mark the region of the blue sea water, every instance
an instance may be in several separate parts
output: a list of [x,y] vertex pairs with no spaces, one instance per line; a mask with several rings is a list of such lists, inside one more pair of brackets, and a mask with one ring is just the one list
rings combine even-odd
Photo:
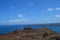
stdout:
[[33,25],[34,26],[29,25],[25,26],[26,25],[4,25],[6,26],[3,25],[1,26],[0,27],[0,34],[4,34],[12,32],[19,29],[22,30],[25,28],[23,27],[30,27],[34,29],[45,28],[47,28],[55,32],[60,33],[60,26],[45,26]]

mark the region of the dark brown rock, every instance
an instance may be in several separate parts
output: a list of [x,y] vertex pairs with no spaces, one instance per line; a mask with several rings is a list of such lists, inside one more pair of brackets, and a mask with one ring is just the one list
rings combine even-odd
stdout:
[[0,35],[0,40],[60,40],[60,35],[57,33],[50,30],[46,28],[42,28],[37,30],[33,30],[32,28],[24,28],[24,30],[23,31],[19,30],[17,30],[11,33],[4,35]]

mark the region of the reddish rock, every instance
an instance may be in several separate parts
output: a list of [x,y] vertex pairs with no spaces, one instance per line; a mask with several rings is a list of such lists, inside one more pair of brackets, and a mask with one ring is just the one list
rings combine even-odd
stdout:
[[37,30],[33,30],[32,28],[24,28],[24,30],[22,32],[21,30],[17,30],[11,33],[3,35],[0,35],[0,40],[50,40],[50,39],[52,40],[55,39],[53,40],[60,39],[60,35],[58,33],[54,32],[53,31],[46,28],[42,28]]

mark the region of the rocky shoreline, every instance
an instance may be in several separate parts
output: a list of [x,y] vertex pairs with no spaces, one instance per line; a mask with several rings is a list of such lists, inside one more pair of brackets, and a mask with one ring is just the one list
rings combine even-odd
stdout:
[[8,34],[6,34],[0,35],[0,40],[60,40],[60,34],[57,33],[53,31],[46,28],[41,28],[37,30],[33,30],[32,28],[24,28],[24,30],[22,32],[21,30],[17,30]]

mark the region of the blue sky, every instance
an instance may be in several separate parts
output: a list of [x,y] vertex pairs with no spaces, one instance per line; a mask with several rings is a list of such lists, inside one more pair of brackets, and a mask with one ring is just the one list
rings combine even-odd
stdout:
[[56,23],[60,22],[60,0],[0,0],[0,25],[4,24],[2,25],[9,24],[31,24],[44,23]]

